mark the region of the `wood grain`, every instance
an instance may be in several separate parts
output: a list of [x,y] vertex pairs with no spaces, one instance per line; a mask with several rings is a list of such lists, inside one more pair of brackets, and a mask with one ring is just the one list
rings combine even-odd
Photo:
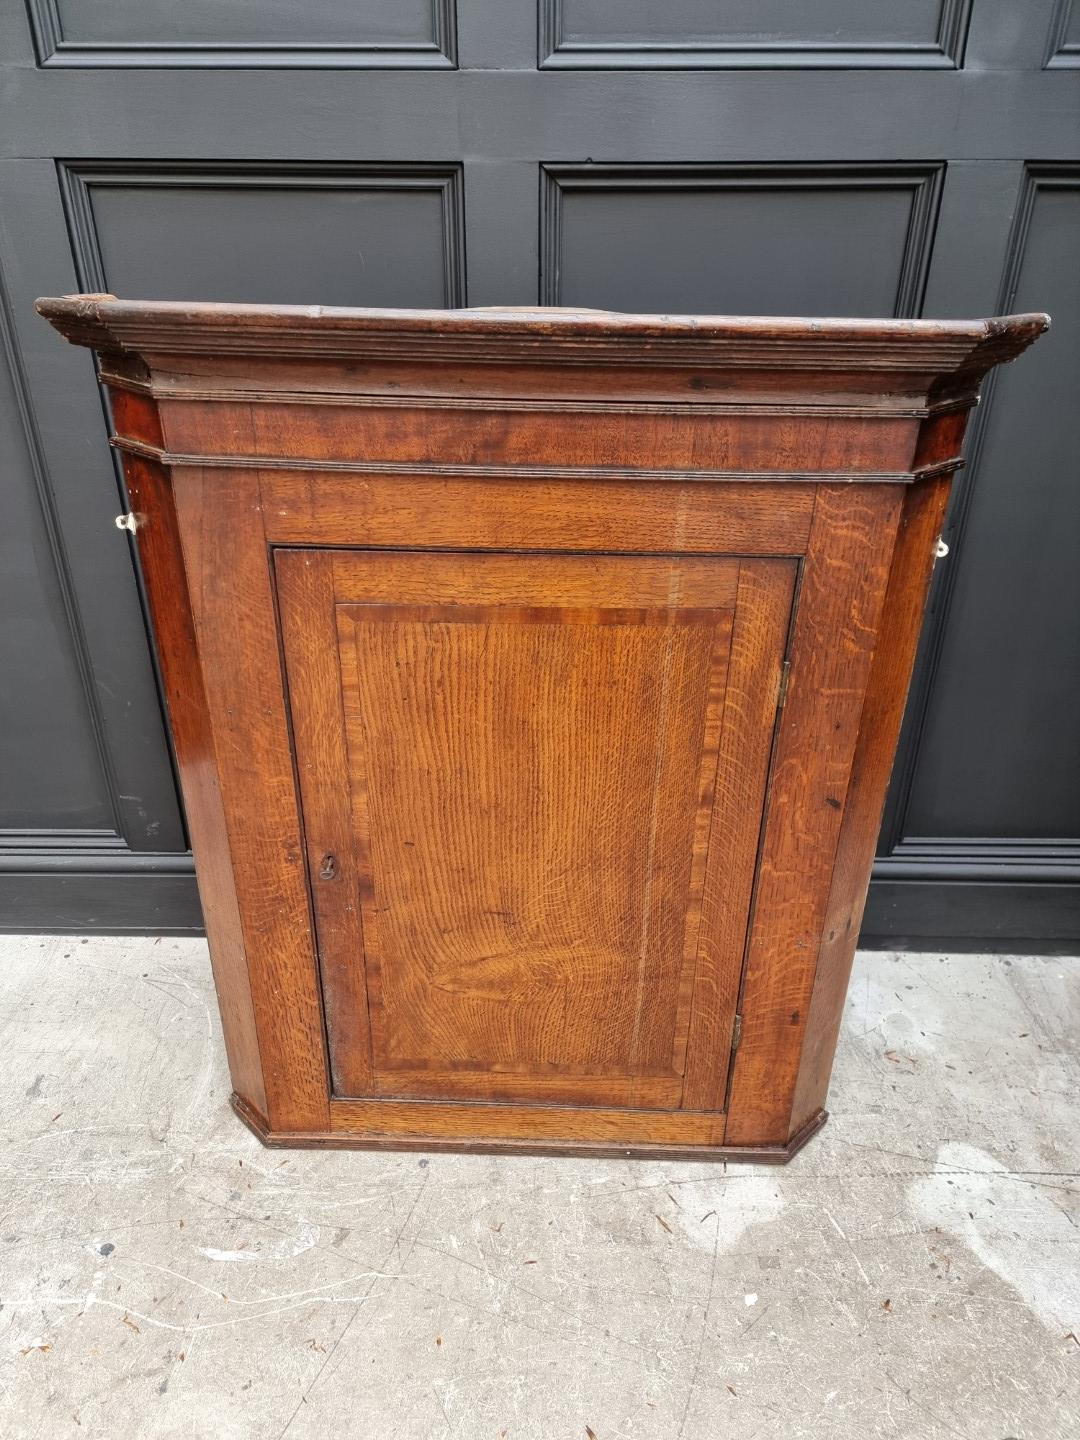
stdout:
[[[248,955],[237,901],[234,872],[222,800],[212,727],[198,654],[189,591],[169,476],[160,466],[130,456],[125,458],[124,474],[130,509],[137,519],[136,542],[153,629],[155,647],[182,788],[188,830],[195,861],[227,1054],[234,1091],[265,1120],[268,1112]],[[134,419],[151,430],[152,415],[144,410]]]
[[[952,322],[622,316],[568,312],[391,312],[134,302],[89,295],[40,302],[42,312],[68,339],[103,351],[196,856],[239,1114],[269,1143],[784,1160],[818,1128],[881,807],[948,483],[982,375],[1019,353],[1047,327],[1044,315]],[[787,702],[776,721],[784,646],[791,669]],[[735,1013],[743,1038],[729,1065]]]
[[354,407],[168,400],[163,415],[169,448],[181,452],[247,457],[254,463],[265,457],[293,458],[301,469],[306,461],[361,459],[366,462],[423,462],[437,456],[442,464],[541,465],[674,470],[789,471],[812,478],[815,472],[873,472],[898,470],[897,456],[911,456],[919,423],[908,417],[856,418],[839,427],[830,416],[729,415],[690,405],[643,413],[628,406],[618,413],[600,405],[588,410],[499,409],[484,400],[465,407],[357,403]]
[[791,1108],[837,844],[866,685],[875,644],[903,491],[881,487],[819,488],[793,634],[789,691],[778,737],[743,990],[744,1038],[734,1063],[726,1140],[782,1143],[790,1137]]
[[968,321],[633,314],[571,308],[414,310],[126,300],[104,293],[39,298],[37,310],[73,343],[112,353],[159,357],[240,356],[262,365],[275,360],[363,361],[370,364],[416,361],[559,367],[578,363],[611,372],[650,366],[679,367],[715,376],[789,372],[804,391],[827,373],[859,377],[867,393],[889,396],[901,375],[914,390],[953,378],[973,385],[993,366],[1014,358],[1048,328],[1049,317],[1039,312]]
[[729,1052],[741,978],[779,696],[781,670],[792,613],[797,566],[787,561],[744,560],[740,567],[737,603],[724,707],[717,780],[708,847],[708,875],[696,938],[698,950],[683,1104],[687,1109],[718,1110],[725,1108],[728,1068],[723,1058]]
[[368,620],[369,606],[341,614],[345,680],[345,710],[353,767],[357,830],[370,836],[364,916],[375,1051],[381,1068],[575,1072],[586,1092],[588,1070],[627,1075],[670,1074],[681,986],[685,913],[691,890],[701,735],[712,690],[722,697],[728,633],[727,616],[697,612],[682,624],[643,624],[639,612],[606,625],[556,612],[489,613],[473,622],[411,614],[405,606]]
[[373,1135],[439,1136],[451,1128],[458,1139],[489,1139],[605,1142],[680,1145],[717,1145],[723,1141],[724,1116],[706,1113],[561,1106],[494,1104],[444,1104],[416,1101],[374,1100],[338,1100],[331,1102],[331,1128],[335,1131]]
[[172,483],[208,711],[246,951],[258,960],[249,967],[263,1073],[268,1120],[272,1126],[326,1128],[328,1088],[321,1007],[274,602],[256,473],[238,475],[218,494],[202,470],[176,470]]
[[[312,879],[317,911],[347,907],[355,876],[363,913],[363,966],[356,931],[330,918],[322,961],[335,1072],[349,1093],[425,1094],[673,1107],[680,1103],[720,747],[731,615],[740,588],[737,562],[649,557],[468,556],[279,551],[277,565],[292,701],[313,711],[295,724],[311,864],[335,847],[318,836],[321,819],[341,847],[342,739],[331,734],[343,709],[353,801],[352,841],[328,884]],[[731,861],[752,869],[756,830],[741,837],[730,816],[724,823]],[[327,662],[327,565],[333,565],[339,661]],[[781,580],[790,605],[793,566],[765,561],[758,569]],[[710,878],[715,910],[725,878],[718,845]],[[375,1073],[368,1075],[362,1014],[369,1009]],[[742,952],[733,952],[727,990],[733,994]],[[776,680],[782,626],[770,662]],[[758,746],[762,784],[768,746]]]
[[[304,819],[308,875],[317,877],[311,885],[333,1092],[341,1094],[373,1094],[367,993],[361,957],[364,949],[348,783],[348,767],[342,707],[342,688],[335,621],[333,556],[325,551],[278,551],[275,568],[284,651],[288,659],[289,706]],[[335,856],[335,875],[330,882],[317,879],[328,854]]]
[[809,534],[815,487],[796,483],[775,485],[655,482],[631,478],[596,480],[523,480],[509,472],[482,480],[408,475],[381,476],[264,472],[265,524],[270,540],[279,544],[400,546],[442,548],[535,549],[675,553],[726,553],[734,555],[802,555]]
[[[671,1161],[753,1163],[775,1165],[785,1164],[827,1123],[827,1112],[820,1112],[784,1145],[755,1147],[670,1142],[650,1143],[638,1140],[602,1141],[561,1137],[510,1139],[473,1134],[465,1141],[455,1132],[454,1119],[457,1107],[447,1105],[438,1134],[366,1131],[356,1125],[355,1117],[344,1112],[356,1102],[331,1101],[334,1129],[323,1131],[270,1131],[238,1096],[231,1097],[234,1111],[267,1148],[353,1149],[379,1151],[445,1152],[464,1151],[475,1154],[649,1159]],[[336,1117],[340,1105],[343,1123]]]
[[947,480],[926,481],[906,494],[893,556],[881,626],[868,682],[823,931],[792,1108],[791,1124],[796,1128],[824,1104],[869,883],[879,828],[918,640],[919,625],[933,569],[935,547],[941,531],[949,488]]
[[[468,607],[505,606],[576,612],[581,624],[601,624],[610,613],[627,610],[653,617],[639,622],[665,625],[694,610],[732,609],[737,593],[739,562],[733,559],[641,555],[629,563],[626,557],[603,555],[560,556],[419,554],[414,552],[338,551],[332,555],[337,603],[453,606],[459,615]],[[345,595],[363,597],[347,601]]]

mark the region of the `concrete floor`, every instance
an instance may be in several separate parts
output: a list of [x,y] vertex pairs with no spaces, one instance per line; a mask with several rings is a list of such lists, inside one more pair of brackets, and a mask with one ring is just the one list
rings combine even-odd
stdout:
[[796,1440],[869,1440],[1072,1440],[1080,1434],[1080,1038],[1080,964],[1063,959],[861,955],[851,994],[827,1129],[785,1169],[607,1161],[264,1151],[232,1115],[206,949],[199,941],[10,937],[0,939],[0,1436],[271,1440],[396,1437],[400,1440]]

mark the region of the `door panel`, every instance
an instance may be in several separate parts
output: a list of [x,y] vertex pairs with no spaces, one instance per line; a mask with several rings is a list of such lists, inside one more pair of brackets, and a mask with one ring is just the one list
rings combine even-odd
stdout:
[[721,1108],[723,1096],[699,1080],[730,1042],[759,827],[746,819],[745,800],[763,795],[796,563],[735,558],[444,554],[284,550],[276,563],[336,1094],[678,1108],[690,1074],[695,1108]]

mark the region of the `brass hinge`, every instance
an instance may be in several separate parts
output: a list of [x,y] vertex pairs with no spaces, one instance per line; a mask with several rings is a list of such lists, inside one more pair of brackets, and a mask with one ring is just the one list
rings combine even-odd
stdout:
[[731,1042],[731,1049],[732,1053],[738,1049],[741,1040],[743,1023],[743,1019],[740,1014],[736,1014],[734,1018]]
[[790,661],[786,660],[782,664],[780,674],[778,687],[777,710],[782,709],[786,702],[789,684],[790,670]]

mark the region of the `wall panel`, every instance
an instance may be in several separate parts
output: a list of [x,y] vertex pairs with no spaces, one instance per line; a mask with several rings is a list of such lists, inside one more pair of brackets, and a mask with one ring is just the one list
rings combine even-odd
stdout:
[[63,165],[61,175],[80,264],[89,288],[162,298],[308,304],[442,307],[464,303],[464,282],[460,168],[452,166],[200,165]]
[[1033,866],[1063,879],[1070,866],[1080,880],[1080,750],[1077,726],[1080,701],[1080,569],[1074,561],[1080,545],[1080,517],[1076,505],[1076,456],[1080,451],[1080,276],[1080,170],[1033,166],[1025,175],[1001,299],[1001,309],[1047,308],[1055,320],[1042,348],[995,377],[977,424],[954,530],[959,542],[947,594],[937,607],[941,639],[893,854],[926,865],[937,851],[945,862],[975,864],[1000,872],[1003,863]]
[[105,66],[258,66],[307,65],[366,67],[417,66],[451,67],[454,62],[454,15],[451,0],[312,0],[303,5],[285,5],[269,0],[141,0],[137,5],[118,0],[27,0],[39,62],[50,65]]
[[548,166],[544,169],[542,285],[543,303],[644,311],[780,314],[917,315],[930,257],[942,169],[933,165],[883,166]]
[[81,642],[66,561],[11,334],[6,302],[0,295],[0,442],[3,464],[3,523],[0,527],[0,703],[0,846],[53,845],[67,834],[78,842],[115,836],[116,822],[95,730],[100,721],[88,697],[89,663]]
[[792,0],[675,0],[659,7],[651,0],[541,0],[541,60],[548,67],[738,67],[742,66],[833,67],[952,67],[961,63],[970,0],[817,0],[812,5]]

